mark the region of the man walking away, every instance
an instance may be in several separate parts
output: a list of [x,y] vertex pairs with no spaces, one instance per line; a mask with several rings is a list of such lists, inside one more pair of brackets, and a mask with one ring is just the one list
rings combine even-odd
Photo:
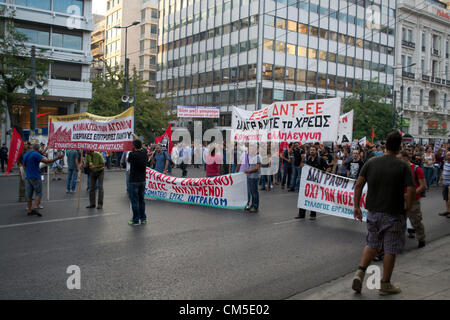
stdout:
[[[36,215],[42,218],[42,216],[39,212],[39,207],[42,196],[42,183],[41,174],[39,166],[40,162],[42,162],[48,165],[64,157],[63,153],[51,160],[44,158],[39,152],[40,147],[39,144],[35,144],[32,151],[26,153],[23,158],[23,163],[25,167],[26,177],[26,190],[28,203],[27,208],[27,215]],[[33,192],[35,195],[34,207],[32,207]]]
[[142,142],[139,140],[133,140],[133,151],[129,153],[127,161],[130,165],[129,182],[128,193],[132,208],[133,214],[132,220],[129,221],[129,225],[139,225],[139,220],[141,224],[147,224],[147,218],[145,212],[145,201],[144,197],[146,177],[146,169],[148,162],[147,152],[142,147]]
[[68,160],[68,174],[66,192],[69,193],[75,193],[76,186],[78,175],[78,173],[80,169],[80,153],[76,150],[68,150],[66,155]]
[[[366,207],[368,211],[367,220],[368,233],[366,238],[367,244],[363,251],[360,265],[352,281],[352,289],[360,294],[366,269],[380,250],[384,249],[383,272],[379,293],[382,295],[395,294],[401,293],[401,289],[391,284],[390,280],[394,268],[396,255],[400,253],[405,244],[406,219],[411,209],[415,196],[415,188],[410,167],[403,161],[396,157],[401,147],[402,137],[399,132],[395,131],[387,136],[386,144],[387,154],[381,157],[375,157],[369,160],[363,167],[355,185],[354,204],[354,218],[362,221],[362,213],[360,205],[362,190],[367,181],[368,191],[366,198]],[[407,187],[406,210],[404,192]]]
[[426,190],[426,181],[424,173],[422,169],[418,166],[410,162],[411,158],[411,151],[402,151],[401,155],[403,160],[408,163],[411,168],[416,189],[416,196],[413,202],[409,217],[410,222],[413,227],[412,232],[408,229],[408,233],[412,234],[412,238],[414,238],[414,232],[416,233],[416,237],[418,241],[418,248],[421,248],[425,246],[425,230],[422,221],[421,203],[420,200],[422,192]]
[[441,216],[445,216],[450,219],[450,200],[449,196],[450,184],[450,151],[447,151],[445,158],[445,162],[443,168],[439,183],[439,185],[443,185],[443,198],[446,204],[446,211],[438,214]]
[[89,191],[90,205],[85,208],[95,208],[96,196],[96,185],[98,188],[98,204],[97,209],[102,209],[103,205],[104,190],[103,188],[104,172],[105,162],[103,157],[101,153],[92,151],[88,151],[86,157],[86,164],[90,169],[89,180],[90,178],[90,187]]
[[5,172],[5,163],[7,163],[8,159],[8,148],[7,148],[5,143],[4,143],[1,148],[0,151],[0,157],[2,172]]

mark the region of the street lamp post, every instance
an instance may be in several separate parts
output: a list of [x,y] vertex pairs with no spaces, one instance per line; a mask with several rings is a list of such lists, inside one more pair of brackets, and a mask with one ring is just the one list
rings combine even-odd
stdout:
[[[400,95],[401,103],[401,109],[402,109],[401,113],[400,130],[402,130],[403,119],[404,105],[404,89],[403,74],[401,76],[401,97]],[[407,66],[397,67],[391,68],[394,70],[401,69],[403,73],[403,68],[404,69],[417,65],[415,64],[417,63],[413,63]],[[395,108],[394,110],[394,128],[396,127],[395,112]],[[394,101],[394,107],[395,107],[396,101]]]
[[[125,70],[124,89],[124,95],[128,97],[128,88],[129,68],[129,61],[127,57],[127,36],[128,28],[132,26],[134,26],[140,24],[140,21],[136,20],[131,24],[127,26],[121,26],[117,25],[113,28],[120,29],[125,29],[125,54],[124,52],[125,60]],[[128,108],[129,104],[129,102],[125,102],[125,108]]]

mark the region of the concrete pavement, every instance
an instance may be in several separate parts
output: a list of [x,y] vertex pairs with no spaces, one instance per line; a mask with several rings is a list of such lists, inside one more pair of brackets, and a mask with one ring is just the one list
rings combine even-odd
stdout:
[[[429,243],[426,247],[419,249],[410,251],[403,255],[399,255],[395,267],[391,282],[403,290],[399,295],[383,296],[379,295],[377,290],[369,290],[364,282],[362,293],[358,294],[351,289],[351,285],[354,272],[348,274],[337,279],[293,296],[288,300],[387,300],[450,300],[450,235]],[[378,262],[374,264],[377,265],[382,269],[382,262]],[[365,282],[369,276],[366,275]]]

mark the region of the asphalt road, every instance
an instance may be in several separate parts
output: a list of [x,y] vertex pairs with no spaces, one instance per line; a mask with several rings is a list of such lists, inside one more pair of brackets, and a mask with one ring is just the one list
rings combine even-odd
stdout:
[[[260,212],[256,214],[156,201],[147,201],[148,225],[132,227],[126,224],[130,218],[129,203],[126,196],[124,172],[106,172],[104,210],[84,209],[88,202],[85,184],[81,196],[81,208],[77,210],[77,196],[65,194],[65,180],[51,182],[50,201],[43,201],[42,218],[26,216],[25,203],[17,203],[18,177],[0,177],[0,299],[283,299],[342,276],[353,271],[358,264],[365,241],[365,223],[319,214],[316,221],[293,219],[296,214],[297,194],[284,191],[277,186],[273,192],[260,191]],[[450,220],[436,215],[444,209],[439,189],[433,188],[423,201],[424,220],[428,242],[450,234]],[[81,290],[68,290],[66,284],[68,276],[66,270],[72,264],[81,268]],[[408,239],[407,250],[416,250],[417,241]],[[189,176],[201,175],[201,171],[189,169]]]

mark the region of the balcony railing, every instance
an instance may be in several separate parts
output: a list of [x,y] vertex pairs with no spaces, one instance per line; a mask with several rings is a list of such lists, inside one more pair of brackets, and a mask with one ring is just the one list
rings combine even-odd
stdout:
[[437,49],[432,49],[432,54],[438,56],[439,54],[439,50]]
[[415,48],[415,44],[416,43],[412,42],[406,40],[402,40],[402,45],[408,47],[409,47],[414,49]]
[[402,76],[410,79],[415,79],[415,74],[410,72],[404,71],[402,71]]
[[434,82],[440,84],[441,82],[441,78],[436,78],[438,77],[434,78]]
[[422,80],[426,81],[430,81],[430,76],[426,75],[422,75]]

